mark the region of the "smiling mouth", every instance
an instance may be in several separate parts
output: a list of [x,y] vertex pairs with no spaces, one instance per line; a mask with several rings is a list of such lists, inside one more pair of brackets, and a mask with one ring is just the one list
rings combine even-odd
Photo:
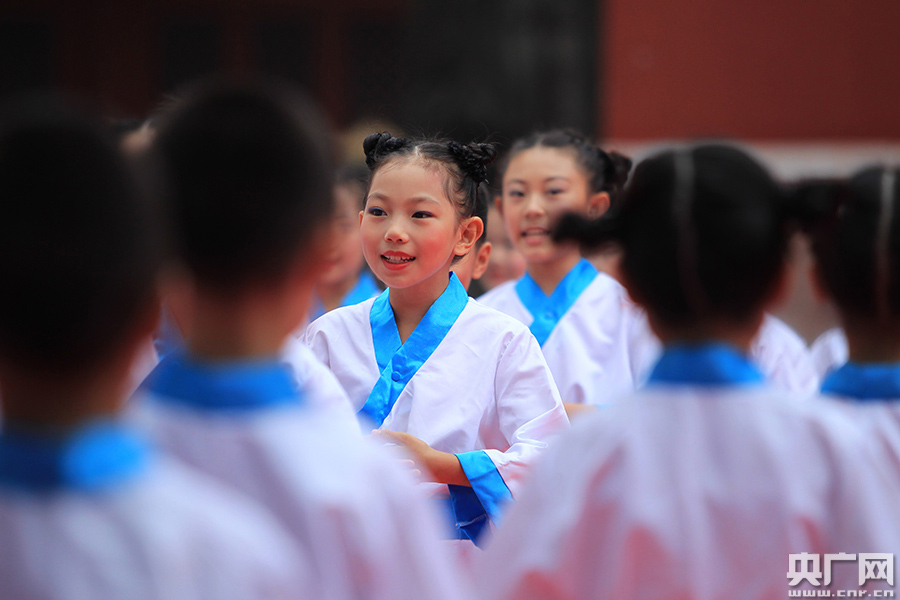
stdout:
[[535,230],[531,231],[526,231],[521,234],[522,237],[531,237],[548,235],[549,232],[545,230]]
[[390,256],[382,255],[382,259],[391,264],[402,264],[414,261],[416,257],[408,257],[404,258],[402,257]]

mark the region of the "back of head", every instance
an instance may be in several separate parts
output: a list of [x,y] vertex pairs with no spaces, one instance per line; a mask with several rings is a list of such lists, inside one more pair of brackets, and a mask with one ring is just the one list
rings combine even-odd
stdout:
[[100,122],[94,121],[55,98],[28,98],[7,107],[0,118],[0,286],[0,353],[5,364],[58,374],[73,373],[88,369],[117,351],[129,335],[135,335],[138,318],[147,317],[155,299],[155,279],[160,259],[154,216],[112,141],[105,137]]
[[900,187],[900,173],[895,169],[871,167],[859,172],[845,182],[810,181],[797,186],[795,196],[803,214],[822,281],[844,315],[865,319],[896,318],[900,315],[900,228],[896,209]]
[[631,159],[616,152],[606,152],[591,140],[579,132],[571,129],[557,129],[536,132],[514,141],[500,171],[504,173],[510,160],[523,151],[539,147],[556,149],[570,152],[587,176],[591,193],[605,192],[609,194],[611,205],[614,206],[628,178],[632,165]]
[[638,164],[618,211],[591,224],[571,217],[563,221],[558,236],[577,239],[593,247],[612,240],[620,241],[624,250],[622,270],[635,294],[649,310],[669,326],[684,327],[711,317],[741,321],[756,314],[775,290],[783,270],[788,241],[787,212],[783,192],[763,167],[740,149],[723,145],[701,145],[690,149],[665,151]]
[[332,167],[330,157],[330,140],[321,114],[297,90],[271,85],[218,82],[202,84],[191,91],[163,117],[154,144],[162,168],[166,170],[173,227],[173,239],[178,255],[200,285],[222,291],[236,291],[246,287],[277,282],[304,250],[313,250],[314,235],[332,214]]

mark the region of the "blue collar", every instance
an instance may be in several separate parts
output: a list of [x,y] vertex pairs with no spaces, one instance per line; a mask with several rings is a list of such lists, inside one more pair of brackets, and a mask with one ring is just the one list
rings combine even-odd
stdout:
[[[377,284],[375,279],[370,272],[364,270],[360,274],[356,283],[352,289],[343,297],[340,303],[341,307],[354,305],[362,302],[379,294],[381,291]],[[318,318],[327,312],[319,297],[315,295],[309,318],[310,322]]]
[[887,364],[863,364],[848,362],[827,376],[823,382],[822,389],[823,394],[839,396],[857,401],[878,400],[900,400],[900,364],[893,363]]
[[206,363],[193,360],[182,351],[176,351],[162,360],[141,386],[161,400],[204,410],[219,411],[244,411],[289,405],[298,405],[302,402],[300,388],[289,366],[276,359],[254,361],[212,362]]
[[389,290],[385,290],[373,303],[370,313],[370,321],[376,360],[381,374],[360,413],[369,417],[377,426],[381,425],[406,385],[431,355],[445,337],[468,303],[469,297],[456,274],[451,272],[447,288],[433,304],[406,342],[401,344],[399,334],[389,300]]
[[542,346],[559,321],[596,277],[599,273],[587,260],[581,259],[562,280],[550,296],[546,296],[541,289],[528,273],[516,283],[515,289],[520,300],[533,317],[530,329]]
[[744,384],[759,384],[764,381],[764,377],[745,355],[733,347],[723,343],[705,343],[693,345],[675,345],[666,348],[651,373],[647,384],[680,384],[710,386],[720,386]]
[[0,485],[36,492],[48,492],[61,489],[85,491],[100,491],[124,482],[143,472],[149,464],[150,449],[144,441],[118,424],[110,421],[96,421],[84,425],[63,435],[52,435],[33,430],[14,428],[7,423],[0,435]]

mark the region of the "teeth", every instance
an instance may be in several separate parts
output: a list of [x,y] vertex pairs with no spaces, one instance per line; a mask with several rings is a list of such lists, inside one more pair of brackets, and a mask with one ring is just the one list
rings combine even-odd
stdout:
[[392,264],[400,264],[410,262],[415,259],[412,257],[406,258],[383,256],[386,261]]

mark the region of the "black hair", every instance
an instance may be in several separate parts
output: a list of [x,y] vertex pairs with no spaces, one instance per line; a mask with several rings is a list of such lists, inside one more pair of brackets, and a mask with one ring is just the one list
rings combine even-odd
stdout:
[[614,151],[606,152],[591,140],[579,132],[571,129],[558,129],[546,131],[535,132],[514,142],[503,163],[501,171],[501,180],[511,160],[521,152],[537,147],[544,147],[572,151],[578,163],[587,174],[591,193],[605,192],[609,194],[611,207],[615,203],[628,178],[632,165],[631,159]]
[[592,248],[617,240],[623,247],[622,271],[646,308],[670,326],[682,327],[701,322],[709,316],[741,321],[753,315],[774,291],[784,267],[793,216],[783,190],[760,164],[740,149],[720,144],[708,144],[686,149],[666,151],[640,162],[618,209],[592,222],[570,214],[562,220],[556,233],[557,239],[575,239]]
[[157,300],[156,279],[162,256],[156,211],[138,185],[130,167],[116,147],[103,123],[56,96],[27,96],[5,106],[0,115],[0,291],[0,353],[9,364],[32,371],[68,375],[91,369],[121,350],[144,318],[150,318]]
[[280,281],[303,248],[310,248],[320,224],[331,216],[333,203],[332,190],[333,177],[329,140],[322,116],[300,91],[283,85],[216,81],[201,84],[184,95],[161,120],[154,144],[161,168],[166,169],[170,209],[174,225],[174,244],[179,257],[201,285],[226,292]]
[[893,318],[900,316],[900,234],[896,210],[900,187],[900,173],[895,169],[869,167],[855,174],[848,181],[808,181],[797,184],[795,197],[804,217],[803,225],[810,238],[812,249],[825,287],[843,313],[868,319]]
[[[472,143],[464,145],[455,141],[439,139],[433,140],[414,140],[393,137],[387,132],[370,134],[363,143],[367,164],[371,172],[370,183],[377,170],[392,160],[403,157],[415,157],[436,163],[442,167],[448,175],[446,189],[447,197],[456,203],[458,213],[461,218],[478,216],[480,190],[487,186],[487,165],[493,161],[497,154],[495,146],[489,143]],[[454,262],[462,257],[456,256]],[[486,214],[482,219],[486,222]]]
[[479,185],[477,193],[475,209],[473,216],[479,217],[483,223],[483,230],[481,235],[476,242],[476,247],[479,248],[483,245],[487,238],[488,216],[490,205],[492,198],[488,185]]
[[487,165],[498,155],[495,146],[489,143],[472,143],[464,145],[454,141],[440,139],[432,140],[414,140],[393,137],[387,132],[370,134],[363,143],[367,164],[373,177],[377,170],[390,161],[402,157],[416,157],[439,164],[448,173],[447,190],[448,197],[456,202],[459,215],[463,218],[474,217],[478,201],[478,189],[487,182]]

